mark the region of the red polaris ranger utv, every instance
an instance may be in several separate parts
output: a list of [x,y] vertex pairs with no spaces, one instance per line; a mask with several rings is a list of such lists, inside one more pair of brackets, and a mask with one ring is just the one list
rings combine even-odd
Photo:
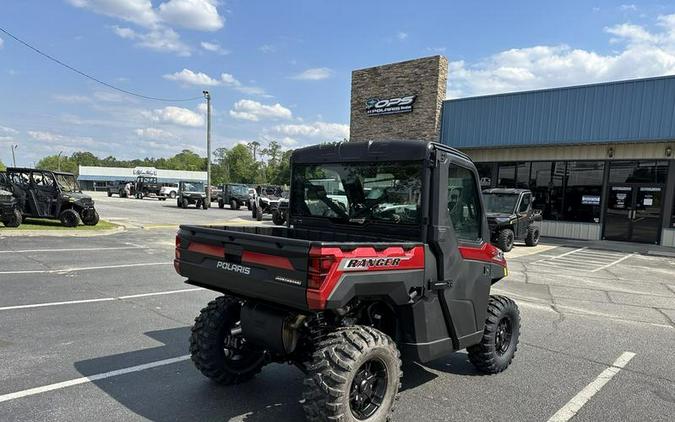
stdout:
[[503,252],[491,245],[477,171],[467,155],[443,145],[423,142],[382,141],[313,146],[295,151],[291,160],[292,174],[288,220],[285,227],[222,227],[182,226],[177,234],[175,268],[187,283],[224,293],[200,312],[191,331],[190,349],[195,366],[206,376],[224,385],[246,382],[270,362],[292,362],[306,374],[303,406],[308,420],[381,421],[390,418],[402,375],[400,357],[424,363],[467,348],[469,359],[480,371],[493,374],[504,370],[511,363],[518,344],[520,320],[517,304],[504,296],[490,296],[490,286],[508,274]]

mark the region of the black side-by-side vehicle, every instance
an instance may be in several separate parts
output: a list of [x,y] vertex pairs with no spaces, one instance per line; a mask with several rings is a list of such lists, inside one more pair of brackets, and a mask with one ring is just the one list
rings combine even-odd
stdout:
[[537,246],[540,236],[540,226],[542,219],[541,212],[532,207],[533,196],[531,191],[526,189],[494,188],[483,191],[485,205],[488,224],[490,228],[490,240],[503,251],[508,253],[513,247],[515,240],[524,240],[527,246]]
[[71,227],[79,225],[80,221],[86,225],[96,225],[99,221],[99,216],[94,206],[94,202],[90,196],[82,193],[74,175],[69,173],[26,168],[7,168],[6,177],[23,217],[54,219],[59,219],[64,226]]
[[12,192],[12,189],[7,180],[6,174],[4,172],[0,172],[0,221],[7,227],[18,227],[22,224],[23,217],[17,201]]
[[400,387],[402,372],[399,350],[405,360],[427,362],[466,348],[471,362],[481,371],[496,374],[509,366],[517,349],[520,327],[519,307],[508,297],[490,295],[491,286],[508,274],[504,254],[492,245],[476,168],[465,154],[443,145],[423,142],[383,141],[321,145],[296,150],[291,157],[292,174],[287,227],[227,227],[181,226],[176,239],[175,269],[188,283],[223,293],[200,312],[191,331],[190,348],[193,362],[204,375],[222,384],[237,384],[251,379],[267,362],[293,362],[306,374],[303,405],[308,421],[387,421]]
[[196,208],[203,208],[204,210],[208,209],[210,204],[207,203],[206,196],[206,191],[203,182],[191,182],[181,181],[179,183],[178,192],[176,197],[177,201],[177,206],[181,208],[188,208],[189,205],[195,205]]

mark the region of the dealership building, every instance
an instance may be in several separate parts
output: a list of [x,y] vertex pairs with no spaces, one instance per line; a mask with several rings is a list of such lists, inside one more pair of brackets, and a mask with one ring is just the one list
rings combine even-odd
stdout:
[[534,206],[543,211],[542,236],[592,240],[603,239],[675,246],[675,76],[671,76],[457,99],[445,100],[448,66],[445,57],[437,56],[353,71],[352,78],[351,140],[405,139],[440,142],[466,152],[476,162],[482,187],[528,188],[533,192]]
[[138,167],[132,168],[110,167],[84,166],[79,166],[78,181],[83,190],[107,190],[108,186],[120,181],[135,181],[138,176],[156,177],[158,182],[162,184],[172,184],[180,182],[178,181],[201,182],[206,183],[207,177],[206,172],[200,171],[182,171],[157,169],[153,167]]

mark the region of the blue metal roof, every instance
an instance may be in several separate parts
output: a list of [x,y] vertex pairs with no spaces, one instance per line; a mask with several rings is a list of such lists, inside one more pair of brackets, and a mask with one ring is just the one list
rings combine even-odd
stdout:
[[577,144],[671,140],[675,138],[675,76],[661,77],[514,93],[449,100],[443,101],[441,136],[441,142],[450,146],[466,148]]

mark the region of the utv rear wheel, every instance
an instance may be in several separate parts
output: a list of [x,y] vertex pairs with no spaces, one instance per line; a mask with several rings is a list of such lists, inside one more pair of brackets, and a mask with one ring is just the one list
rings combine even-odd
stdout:
[[540,236],[540,232],[538,227],[534,226],[529,226],[527,235],[525,239],[525,242],[527,246],[535,246],[538,244]]
[[285,222],[285,220],[283,216],[280,212],[274,212],[272,216],[273,223],[276,225],[283,225]]
[[68,227],[75,227],[79,225],[80,219],[79,215],[75,210],[71,209],[67,209],[62,211],[59,218],[63,226]]
[[172,191],[171,191],[169,195],[169,196],[171,199],[175,199],[176,197],[176,192]]
[[256,208],[255,206],[251,208],[252,218],[256,218],[257,214]]
[[207,200],[203,200],[201,204],[201,205],[204,210],[207,210],[209,207],[208,201]]
[[218,205],[220,209],[223,209],[225,204],[224,204],[223,200],[218,200]]
[[497,246],[504,252],[509,252],[513,247],[515,236],[513,230],[507,228],[499,231],[497,238]]
[[241,337],[232,335],[231,330],[239,325],[241,307],[240,303],[234,299],[226,296],[222,296],[210,302],[206,308],[202,309],[192,328],[190,340],[190,350],[192,361],[202,374],[220,384],[227,385],[238,384],[249,380],[261,370],[265,363],[265,355],[263,351],[250,348]]
[[81,216],[82,221],[85,225],[90,226],[94,226],[98,224],[100,219],[99,215],[96,210],[88,210],[90,211],[83,212]]
[[110,191],[108,191],[107,194],[108,197],[112,197],[113,193]]
[[185,198],[183,198],[180,203],[181,203],[181,208],[188,208],[189,203],[187,199]]
[[304,382],[305,388],[303,406],[307,420],[311,422],[330,420],[349,422],[358,421],[384,421],[390,419],[400,386],[400,381],[402,374],[399,353],[394,343],[388,336],[373,328],[365,326],[354,326],[339,329],[329,334],[316,345],[316,350],[308,367],[308,375]]
[[520,326],[520,319],[519,310],[515,302],[504,296],[491,296],[483,335],[480,343],[467,349],[469,359],[476,368],[485,373],[494,374],[501,372],[509,366],[516,352],[519,338]]
[[3,222],[3,224],[7,227],[15,228],[20,226],[23,220],[22,212],[17,209],[14,209],[14,210],[11,217]]
[[230,202],[230,209],[233,210],[237,210],[238,208],[237,201],[233,199]]
[[263,213],[261,208],[256,207],[256,214],[255,216],[257,221],[262,221],[263,217]]

